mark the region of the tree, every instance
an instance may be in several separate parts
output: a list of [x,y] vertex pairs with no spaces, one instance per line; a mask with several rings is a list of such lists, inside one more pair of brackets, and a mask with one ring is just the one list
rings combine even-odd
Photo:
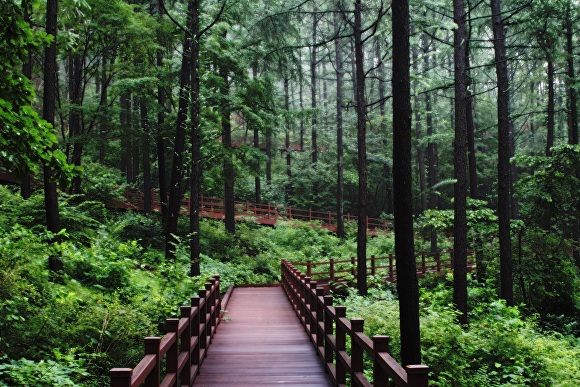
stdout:
[[194,6],[193,0],[188,0],[187,23],[187,28],[184,32],[183,51],[180,73],[179,100],[178,104],[177,117],[175,125],[175,135],[172,166],[169,190],[168,205],[168,212],[166,228],[166,239],[165,254],[168,259],[174,259],[177,240],[176,236],[178,223],[179,213],[181,206],[183,178],[185,141],[186,141],[186,123],[189,105],[191,78],[191,60],[192,46],[191,27],[193,22]]
[[414,248],[412,194],[411,119],[410,73],[409,14],[409,4],[407,0],[394,0],[392,4],[393,68],[392,86],[393,92],[393,171],[395,230],[395,248],[397,276],[397,289],[399,297],[401,340],[401,358],[403,365],[417,364],[421,363],[419,315],[419,295]]
[[[0,80],[0,165],[18,178],[22,178],[38,170],[38,162],[48,166],[54,172],[54,178],[64,181],[72,176],[75,169],[67,164],[65,155],[61,151],[56,149],[57,139],[52,125],[41,118],[31,106],[35,98],[34,88],[30,80],[31,70],[23,74],[23,63],[30,63],[28,59],[28,53],[32,50],[50,42],[54,42],[54,36],[39,32],[34,32],[24,18],[24,11],[17,3],[10,1],[1,1],[0,6],[0,71],[3,75]],[[24,2],[23,7],[27,10],[31,3]],[[52,8],[56,5],[51,3]]]
[[454,32],[454,63],[455,73],[454,77],[455,97],[455,113],[454,162],[454,176],[455,180],[454,191],[454,285],[453,300],[460,313],[457,320],[462,324],[467,324],[467,228],[466,209],[467,187],[467,123],[466,62],[466,33],[465,20],[466,14],[463,0],[454,0],[454,20],[457,26]]
[[501,5],[500,0],[491,0],[492,21],[496,69],[498,89],[497,98],[498,121],[498,212],[500,255],[500,269],[501,297],[505,299],[508,305],[513,305],[513,285],[510,224],[510,141],[509,118],[509,84],[507,68],[507,59],[505,45],[504,25],[501,16]]
[[[57,84],[57,49],[56,44],[57,28],[58,0],[47,0],[46,23],[46,33],[54,37],[49,46],[45,47],[44,60],[44,78],[43,101],[43,118],[50,124],[54,126],[55,118],[55,107]],[[56,234],[61,230],[56,183],[53,179],[53,172],[50,165],[44,164],[44,182],[45,208],[47,227],[48,230]],[[59,257],[55,256],[49,256],[49,270],[58,271],[64,267]]]
[[365,82],[364,59],[363,51],[361,11],[362,5],[361,0],[356,0],[355,6],[353,32],[355,49],[356,75],[355,73],[357,86],[355,96],[357,119],[358,162],[357,166],[359,182],[358,183],[358,194],[357,245],[357,288],[360,295],[367,295],[367,270],[366,265],[367,223],[367,164],[366,131],[366,118]]

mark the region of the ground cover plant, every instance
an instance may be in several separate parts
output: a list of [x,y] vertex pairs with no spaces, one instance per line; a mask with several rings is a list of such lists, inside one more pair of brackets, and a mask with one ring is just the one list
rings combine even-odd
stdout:
[[[61,198],[67,204],[62,222],[70,227],[62,231],[58,242],[38,224],[42,214],[42,195],[34,195],[27,201],[6,187],[0,187],[0,363],[0,385],[59,385],[100,386],[108,384],[108,369],[120,366],[133,367],[142,356],[142,339],[147,336],[163,334],[164,319],[176,316],[179,307],[215,273],[221,274],[223,290],[233,284],[266,284],[280,282],[280,258],[296,261],[324,261],[331,257],[344,259],[352,256],[357,248],[352,234],[343,241],[326,230],[298,222],[283,222],[275,227],[262,227],[250,221],[238,223],[235,235],[227,233],[222,222],[207,219],[201,222],[202,238],[201,277],[189,278],[188,236],[185,232],[180,236],[175,261],[166,261],[157,234],[161,230],[159,216],[109,210],[98,202],[80,202],[71,197]],[[432,368],[430,386],[574,386],[580,383],[580,345],[573,313],[542,315],[526,305],[508,307],[496,297],[497,284],[492,271],[486,283],[469,281],[470,325],[465,327],[458,326],[452,302],[452,276],[427,278],[421,281],[421,319],[423,362]],[[359,296],[353,291],[336,293],[335,304],[347,305],[348,317],[364,317],[366,335],[385,334],[391,336],[392,355],[398,356],[398,308],[395,287],[374,278],[368,297]],[[393,251],[392,234],[369,239],[369,255],[385,255]],[[47,268],[48,256],[59,255],[65,264],[62,274],[49,276]],[[543,303],[551,293],[542,291]],[[417,238],[417,250],[424,242]]]

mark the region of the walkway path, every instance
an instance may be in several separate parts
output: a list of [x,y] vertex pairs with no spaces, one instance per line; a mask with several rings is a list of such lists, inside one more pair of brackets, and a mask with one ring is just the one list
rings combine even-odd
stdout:
[[293,386],[331,386],[330,382],[305,332],[281,287],[269,287],[267,288],[236,288],[231,297],[224,317],[208,350],[206,358],[195,381],[194,386],[268,386],[276,385]]

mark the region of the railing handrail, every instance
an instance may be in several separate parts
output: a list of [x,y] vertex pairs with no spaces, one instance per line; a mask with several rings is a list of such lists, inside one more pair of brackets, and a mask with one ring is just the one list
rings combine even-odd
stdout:
[[[346,383],[346,374],[350,374],[352,385],[358,385],[387,387],[390,378],[398,387],[426,387],[428,383],[428,376],[429,368],[424,365],[410,365],[403,368],[389,353],[389,336],[374,336],[371,340],[363,333],[364,319],[346,319],[346,306],[333,306],[333,298],[329,295],[324,296],[324,289],[309,277],[302,273],[286,260],[282,260],[281,266],[282,274],[282,285],[294,309],[310,338],[334,385],[342,385]],[[364,374],[364,352],[373,362],[373,374],[374,384],[370,383]],[[346,353],[346,338],[350,338],[351,348],[351,356]]]
[[[155,337],[148,337],[144,339],[145,345],[145,355],[135,368],[113,368],[110,372],[110,387],[133,387],[140,386],[144,381],[146,386],[173,386],[184,385],[191,386],[203,361],[221,318],[222,302],[220,298],[220,275],[216,275],[205,284],[205,289],[199,290],[198,295],[191,297],[191,306],[180,306],[181,317],[166,319],[167,334],[163,338]],[[229,298],[230,288],[224,299],[224,305]],[[165,370],[165,376],[161,379],[161,369]]]
[[[349,259],[338,259],[330,258],[326,261],[313,262],[311,259],[303,262],[289,262],[295,266],[304,266],[308,277],[333,281],[344,279],[346,273],[350,273],[356,279],[356,270],[351,266],[356,265],[356,260],[354,256]],[[441,273],[448,270],[452,270],[454,265],[454,249],[450,249],[432,252],[426,251],[416,253],[417,265],[417,274],[420,276],[433,273]],[[374,256],[367,257],[367,275],[377,275],[379,271],[386,270],[386,273],[381,273],[386,279],[392,282],[396,279],[396,259],[393,253],[385,256]],[[475,269],[475,260],[473,256],[474,251],[468,251],[468,268],[469,272]],[[328,266],[328,271],[313,271],[319,266]],[[376,264],[380,261],[387,261],[387,264]],[[337,269],[337,265],[343,267]]]
[[[332,227],[336,226],[337,222],[337,214],[330,211],[323,211],[290,207],[279,206],[266,203],[255,203],[247,201],[236,201],[234,203],[234,208],[237,215],[257,216],[268,219],[287,220],[320,221],[323,226]],[[225,200],[221,198],[209,197],[200,195],[200,212],[207,211],[218,213],[225,213]],[[143,192],[135,188],[127,187],[125,191],[125,206],[128,204],[142,209],[143,203]],[[390,231],[394,228],[392,221],[388,219],[367,217],[367,229],[376,230]],[[159,201],[160,197],[157,193],[158,189],[152,189],[152,210],[156,211],[160,209],[161,205]],[[344,216],[345,221],[356,221],[359,217],[346,214]],[[185,197],[182,202],[183,207],[189,210],[189,198]]]

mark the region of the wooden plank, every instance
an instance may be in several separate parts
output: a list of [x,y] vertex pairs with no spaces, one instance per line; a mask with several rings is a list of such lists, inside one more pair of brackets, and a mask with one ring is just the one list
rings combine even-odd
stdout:
[[330,386],[331,383],[306,334],[281,287],[262,288],[236,288],[232,295],[222,322],[207,352],[207,356],[193,385],[198,386],[245,386],[282,384],[286,386]]

